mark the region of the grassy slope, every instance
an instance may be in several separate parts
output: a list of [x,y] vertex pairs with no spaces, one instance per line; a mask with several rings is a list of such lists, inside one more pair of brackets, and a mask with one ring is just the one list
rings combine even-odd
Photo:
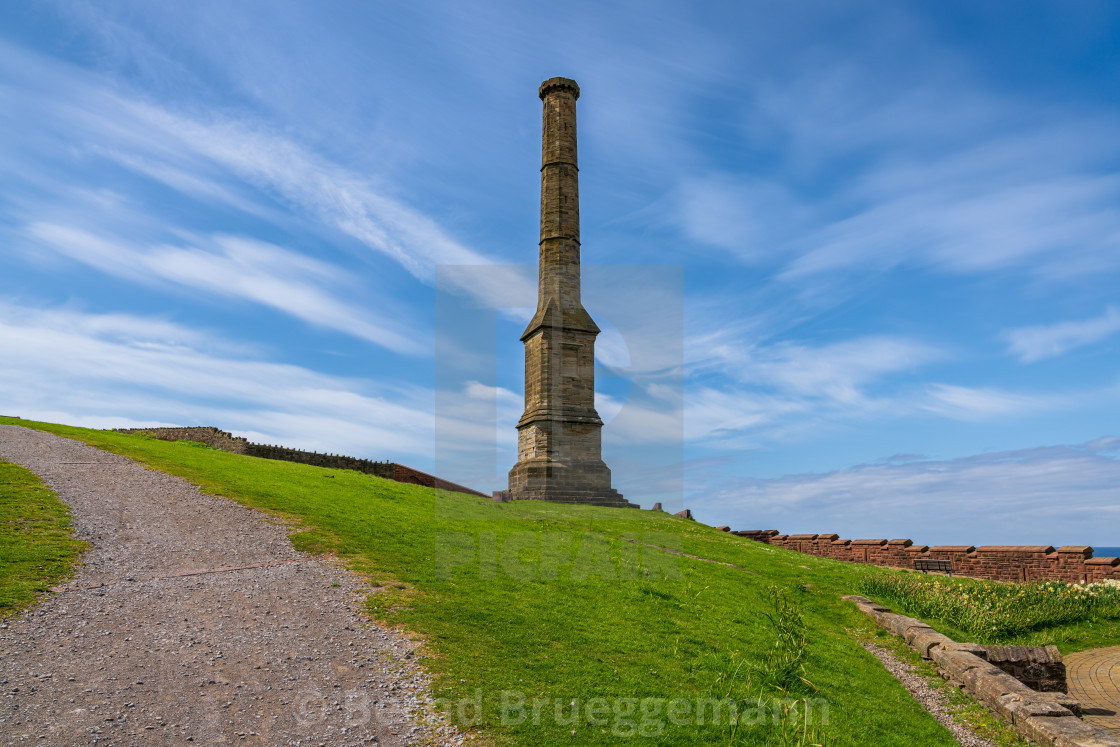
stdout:
[[0,617],[7,616],[29,605],[37,594],[69,575],[78,556],[88,545],[71,536],[68,508],[34,474],[14,464],[0,461]]
[[[742,661],[759,661],[774,637],[759,613],[766,610],[766,588],[773,584],[783,587],[802,604],[810,638],[808,677],[830,702],[829,744],[841,745],[889,744],[954,745],[954,741],[846,631],[853,628],[870,629],[869,622],[838,598],[852,591],[861,573],[880,571],[766,547],[690,522],[648,512],[532,503],[495,504],[465,496],[441,496],[434,491],[359,474],[239,456],[194,446],[99,431],[0,418],[0,422],[40,428],[123,454],[245,504],[282,513],[307,528],[293,538],[303,549],[336,551],[385,589],[370,598],[373,615],[424,636],[439,695],[457,700],[481,689],[488,724],[480,729],[497,743],[548,745],[617,744],[609,729],[555,723],[551,717],[513,727],[497,726],[496,701],[501,690],[521,691],[527,696],[586,701],[587,697],[694,698],[728,692],[744,696]],[[513,578],[500,567],[492,574],[476,562],[455,570],[451,579],[437,579],[434,557],[438,541],[447,546],[446,532],[471,543],[539,538],[589,542],[588,537],[604,538],[611,547],[611,568],[633,572],[636,546],[618,541],[625,531],[667,545],[666,532],[688,552],[745,567],[751,572],[674,556],[672,562],[682,577],[668,580],[570,579],[561,564],[561,580]],[[687,726],[641,740],[647,743],[670,745],[730,744],[723,728]],[[528,561],[540,556],[532,548],[522,555]],[[510,565],[515,573],[537,565]]]

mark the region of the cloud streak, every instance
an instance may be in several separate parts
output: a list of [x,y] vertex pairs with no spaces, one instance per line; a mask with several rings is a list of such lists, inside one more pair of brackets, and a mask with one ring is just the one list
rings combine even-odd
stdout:
[[767,154],[761,166],[682,173],[672,194],[671,215],[681,233],[692,240],[724,250],[746,265],[777,268],[780,278],[797,287],[835,275],[846,277],[861,269],[930,268],[946,274],[977,275],[1016,270],[1050,283],[1120,268],[1120,217],[1114,208],[1120,198],[1116,114],[1110,107],[1081,112],[982,89],[950,54],[927,38],[913,40],[929,57],[920,77],[900,79],[872,67],[871,50],[849,56],[827,73],[797,74],[778,80],[759,75],[750,79],[740,114],[753,125],[735,133],[742,148]]
[[402,323],[378,318],[365,310],[338,300],[335,294],[348,283],[339,269],[292,251],[245,237],[218,235],[199,240],[209,248],[160,246],[144,249],[130,246],[124,239],[106,240],[79,229],[38,222],[27,228],[27,234],[41,245],[106,273],[148,284],[161,283],[254,302],[281,311],[311,324],[338,330],[404,354],[417,355],[424,351]]
[[430,463],[433,421],[429,393],[415,388],[374,385],[367,381],[326,375],[302,367],[260,360],[209,334],[164,321],[119,314],[101,315],[65,310],[28,309],[0,302],[0,348],[6,351],[0,362],[0,399],[14,415],[102,427],[147,423],[215,425],[274,443],[379,458],[398,458],[411,463]]
[[1110,305],[1103,315],[1085,320],[1061,322],[1056,324],[1021,327],[1008,331],[1005,335],[1008,345],[1008,353],[1015,356],[1023,363],[1031,363],[1051,357],[1057,357],[1075,349],[1096,343],[1120,331],[1120,311]]
[[[692,362],[690,380],[694,384],[686,388],[685,408],[686,438],[725,441],[749,434],[751,446],[770,438],[784,439],[820,429],[825,422],[900,414],[896,382],[914,378],[923,367],[946,358],[946,352],[912,339],[875,335],[821,345],[787,342],[750,344],[729,330],[701,337],[690,345]],[[715,371],[733,382],[719,387],[706,382]]]
[[433,220],[377,188],[371,179],[352,173],[291,141],[245,122],[229,121],[201,122],[148,105],[132,102],[123,102],[139,121],[166,134],[185,147],[219,164],[245,180],[284,199],[289,205],[352,237],[368,247],[391,258],[416,277],[431,282],[434,265],[489,264],[487,258],[455,241]]
[[[434,266],[441,264],[490,264],[490,258],[457,242],[434,219],[396,197],[373,176],[358,174],[274,130],[250,116],[190,115],[146,101],[94,74],[0,43],[0,59],[17,72],[2,89],[29,121],[42,124],[20,135],[35,142],[16,144],[25,152],[68,152],[78,165],[85,161],[112,163],[146,179],[153,180],[195,200],[237,210],[275,222],[280,228],[291,228],[288,211],[304,219],[304,227],[334,236],[344,235],[396,263],[417,278],[430,284]],[[39,164],[18,168],[52,192],[51,176],[34,176]],[[15,166],[27,157],[11,151],[0,156]],[[44,219],[42,215],[24,215],[28,223]],[[274,201],[283,203],[285,210],[277,210]],[[23,211],[39,208],[31,203]]]
[[907,537],[924,544],[1116,544],[1115,529],[1120,523],[1117,486],[1120,482],[1120,461],[1116,457],[1116,439],[1111,437],[1076,446],[1055,446],[985,454],[942,461],[923,460],[894,464],[868,464],[821,474],[793,475],[770,480],[746,480],[689,505],[699,510],[719,510],[732,513],[744,528],[778,528],[786,532],[839,532],[844,538]]

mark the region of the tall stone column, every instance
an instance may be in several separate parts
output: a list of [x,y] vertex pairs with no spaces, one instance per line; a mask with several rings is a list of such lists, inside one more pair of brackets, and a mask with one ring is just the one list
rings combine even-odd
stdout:
[[567,78],[551,78],[540,85],[539,94],[543,102],[541,189],[541,218],[538,309],[521,338],[525,346],[525,411],[518,424],[518,461],[509,474],[512,498],[620,506],[631,506],[611,486],[611,474],[601,457],[601,421],[594,407],[594,340],[600,330],[582,305],[580,283],[580,247],[576,121],[577,83]]

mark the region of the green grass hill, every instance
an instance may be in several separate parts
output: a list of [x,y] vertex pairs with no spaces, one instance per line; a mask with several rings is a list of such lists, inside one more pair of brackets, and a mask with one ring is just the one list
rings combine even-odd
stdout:
[[[368,611],[373,619],[410,631],[423,641],[424,664],[434,677],[436,694],[450,705],[450,716],[477,736],[476,743],[538,745],[612,745],[628,740],[657,745],[809,744],[950,746],[957,743],[856,640],[873,635],[873,625],[839,597],[856,592],[865,575],[895,572],[817,558],[765,546],[697,523],[654,512],[526,502],[500,504],[351,472],[234,455],[192,443],[160,441],[141,436],[0,418],[0,423],[37,428],[89,443],[199,484],[205,490],[281,516],[293,526],[295,546],[308,551],[335,553],[372,582]],[[828,723],[808,730],[796,721],[808,702],[812,721]],[[735,727],[722,711],[730,701],[744,718]]]

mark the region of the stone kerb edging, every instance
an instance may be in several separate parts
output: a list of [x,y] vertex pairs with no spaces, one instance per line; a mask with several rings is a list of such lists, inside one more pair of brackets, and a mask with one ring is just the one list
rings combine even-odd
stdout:
[[917,619],[898,614],[862,596],[844,596],[843,600],[853,602],[861,612],[873,618],[879,626],[902,638],[923,658],[932,661],[946,678],[964,688],[977,700],[1014,727],[1022,736],[1044,747],[1120,747],[1120,741],[1088,725],[1079,718],[1080,704],[1068,695],[1056,692],[1037,692],[985,659],[987,652],[984,647],[971,643],[958,643]]

